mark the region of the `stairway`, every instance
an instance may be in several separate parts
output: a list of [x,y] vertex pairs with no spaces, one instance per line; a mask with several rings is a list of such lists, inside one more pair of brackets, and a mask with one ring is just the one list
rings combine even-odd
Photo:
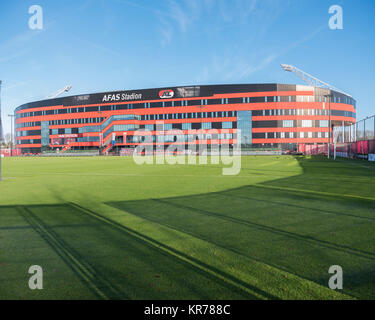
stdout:
[[62,150],[62,152],[65,152],[71,148],[71,146],[69,145],[68,145],[64,146],[64,148]]
[[112,147],[113,146],[112,143],[109,143],[101,152],[101,154],[104,154],[109,151]]

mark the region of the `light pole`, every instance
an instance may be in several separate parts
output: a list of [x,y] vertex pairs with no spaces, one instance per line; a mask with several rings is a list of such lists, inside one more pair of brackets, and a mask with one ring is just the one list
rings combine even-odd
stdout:
[[328,148],[328,158],[330,158],[330,152],[331,136],[331,99],[332,95],[331,93],[329,94],[325,94],[324,97],[327,98],[328,98],[329,120],[329,131]]
[[13,128],[14,114],[8,114],[8,117],[12,118],[11,119],[11,156],[13,156]]
[[1,88],[2,82],[0,79],[0,181],[2,180],[2,176],[1,163],[1,158],[2,156],[1,151],[1,147],[3,140],[3,130],[2,126],[1,111]]
[[203,114],[202,109],[206,107],[204,105],[200,105],[200,106],[197,107],[200,109],[200,121],[201,127],[200,129],[201,135],[199,139],[199,144],[203,143],[200,141],[203,140]]

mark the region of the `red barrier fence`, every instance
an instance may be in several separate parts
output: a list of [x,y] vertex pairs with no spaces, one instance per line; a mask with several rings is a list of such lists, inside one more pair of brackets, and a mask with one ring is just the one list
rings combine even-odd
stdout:
[[0,151],[0,155],[5,156],[3,157],[8,157],[12,155],[14,156],[18,156],[21,155],[20,149],[12,149],[14,150],[9,149],[5,149],[1,148]]
[[[375,140],[365,140],[361,141],[347,143],[340,143],[336,144],[336,157],[352,158],[367,159],[371,161],[375,161]],[[307,155],[328,155],[328,144],[320,145],[305,145],[301,144],[299,147],[299,151]],[[334,151],[334,144],[330,144],[330,153],[333,157]]]

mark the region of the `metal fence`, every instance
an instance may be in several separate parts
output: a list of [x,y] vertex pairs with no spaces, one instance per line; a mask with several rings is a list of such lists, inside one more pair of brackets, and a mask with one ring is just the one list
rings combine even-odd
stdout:
[[374,116],[368,117],[349,126],[338,126],[334,127],[334,136],[337,143],[345,143],[361,141],[368,140],[375,140],[375,114]]
[[333,133],[335,143],[330,147],[332,148],[336,145],[336,153],[339,157],[367,159],[371,161],[375,161],[375,114],[374,116],[368,117],[349,126],[339,126],[335,127]]

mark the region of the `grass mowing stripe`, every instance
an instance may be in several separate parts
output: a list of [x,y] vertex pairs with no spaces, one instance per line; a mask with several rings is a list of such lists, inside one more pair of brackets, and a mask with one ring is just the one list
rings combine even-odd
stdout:
[[[333,291],[326,286],[299,276],[292,272],[270,264],[264,261],[247,256],[212,240],[198,235],[185,230],[181,230],[170,224],[166,224],[152,218],[137,214],[112,204],[108,204],[112,210],[104,207],[99,209],[103,215],[111,211],[113,212],[108,215],[119,224],[130,223],[138,231],[144,230],[148,234],[153,234],[156,239],[162,239],[161,241],[170,243],[175,250],[186,250],[186,247],[190,247],[190,253],[199,259],[206,261],[212,266],[217,269],[222,270],[251,285],[265,289],[278,298],[289,299],[293,300],[298,299],[357,299],[353,296]],[[216,259],[211,261],[204,255],[197,253],[203,246],[206,252],[215,252]],[[174,242],[176,238],[180,239],[179,243]],[[234,270],[233,264],[237,267]],[[94,211],[96,207],[92,207]]]
[[[269,203],[279,205],[280,207],[283,206],[295,208],[303,210],[307,209],[313,211],[326,214],[333,215],[348,217],[356,219],[361,219],[368,220],[368,222],[371,222],[375,221],[375,218],[373,218],[366,216],[360,216],[351,214],[341,213],[329,210],[323,210],[318,208],[310,207],[305,207],[295,204],[293,204],[285,202],[281,202],[272,200],[268,200]],[[255,201],[263,203],[264,199],[259,198],[259,199],[252,197],[243,196],[231,193],[227,194],[223,192],[217,193],[222,196],[231,198],[235,197],[236,198],[249,200],[251,201]],[[252,186],[255,187],[259,187],[256,185]],[[294,192],[295,195],[298,192]],[[229,192],[231,191],[230,189]]]
[[25,207],[19,206],[18,208],[20,213],[24,218],[40,235],[52,248],[79,277],[98,297],[105,300],[117,298],[121,297],[121,292],[105,279],[96,272],[88,263],[77,257],[77,254],[54,232],[39,219],[32,211]]
[[327,192],[308,190],[304,190],[287,187],[274,186],[266,185],[260,182],[259,186],[270,189],[283,190],[298,192],[303,193],[307,193],[321,195],[339,197],[346,198],[350,198],[354,199],[363,200],[375,201],[375,198],[366,197],[362,196],[347,194],[339,194]]
[[[281,234],[279,230],[375,254],[374,240],[375,182],[375,167],[363,161],[349,163],[302,157],[251,156],[242,158],[242,167],[239,176],[218,177],[224,165],[172,166],[163,165],[141,166],[135,165],[131,157],[59,158],[34,158],[4,159],[6,177],[17,177],[0,184],[0,205],[26,206],[67,244],[127,295],[134,299],[154,298],[198,297],[202,298],[233,297],[245,298],[251,295],[218,278],[217,273],[232,276],[235,283],[240,279],[251,292],[260,289],[258,297],[273,296],[285,299],[345,299],[347,294],[363,299],[374,298],[375,289],[374,276],[375,260],[353,255],[342,250],[332,250],[292,236]],[[30,296],[45,298],[65,297],[96,298],[92,291],[33,229],[16,229],[27,224],[21,216],[18,221],[12,211],[0,207],[0,248],[9,264],[1,273],[3,279],[13,279],[23,273],[22,264],[34,263],[36,257],[46,268],[46,284],[53,283],[53,287]],[[329,276],[328,267],[335,264],[342,266],[344,271],[344,290],[336,293],[327,287]],[[139,238],[94,218],[70,206],[69,202],[75,203],[139,233]],[[5,280],[2,292],[4,297],[21,297],[24,280],[15,283]],[[196,212],[195,207],[235,219],[230,221]],[[160,243],[189,258],[186,262],[161,247]],[[195,208],[179,208],[150,199],[160,199]],[[142,240],[145,236],[155,240],[152,245]],[[194,258],[201,269],[190,263],[190,258]],[[81,224],[81,228],[70,228],[74,223]],[[163,279],[155,280],[155,274],[161,274]],[[242,220],[261,226],[246,225]],[[233,196],[220,197],[220,192]],[[210,268],[215,277],[204,270]],[[51,208],[43,207],[52,203]],[[272,227],[277,231],[263,228]],[[82,257],[73,255],[80,261]],[[151,288],[150,283],[158,285]]]
[[166,253],[173,256],[178,259],[188,263],[210,275],[220,279],[242,291],[246,292],[261,299],[280,299],[256,287],[250,285],[236,278],[202,262],[172,248],[138,232],[105,217],[89,209],[74,203],[70,203],[71,206],[97,219],[122,230],[135,237],[147,243],[153,247],[160,249]]
[[346,246],[335,244],[327,241],[316,239],[310,236],[305,236],[272,227],[256,223],[241,219],[231,217],[221,214],[185,205],[173,203],[169,201],[162,199],[154,199],[154,201],[164,203],[179,208],[191,210],[203,214],[217,218],[235,223],[249,226],[263,231],[267,231],[307,242],[309,242],[319,246],[333,250],[339,251],[343,251],[350,254],[362,257],[368,259],[375,260],[375,254],[373,253],[351,248]]

